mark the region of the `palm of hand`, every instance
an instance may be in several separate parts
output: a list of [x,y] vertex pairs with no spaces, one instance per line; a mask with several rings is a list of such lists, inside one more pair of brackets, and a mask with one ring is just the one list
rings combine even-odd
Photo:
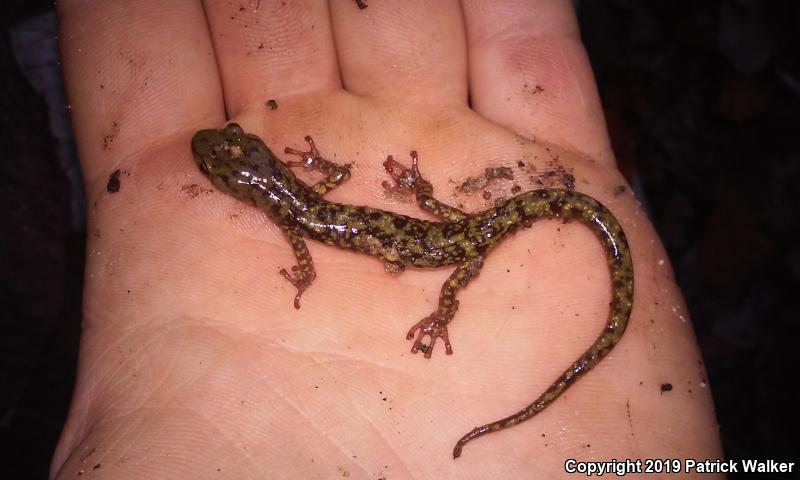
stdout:
[[[185,12],[179,45],[161,50],[156,36],[139,43],[147,68],[133,65],[136,82],[122,85],[101,115],[95,117],[77,80],[71,86],[77,135],[82,149],[94,233],[88,255],[81,373],[72,414],[53,467],[80,468],[83,449],[128,435],[103,451],[106,460],[130,458],[185,472],[222,470],[228,476],[330,474],[331,469],[440,478],[451,468],[466,468],[508,451],[497,470],[509,476],[527,471],[532,450],[543,471],[560,472],[562,455],[546,448],[548,441],[569,451],[586,437],[606,438],[609,453],[618,448],[612,426],[627,422],[619,391],[602,385],[634,383],[634,372],[608,365],[593,373],[596,387],[575,385],[573,404],[518,428],[469,446],[457,467],[449,456],[454,441],[475,425],[514,412],[546,387],[595,337],[607,312],[608,281],[600,246],[588,231],[544,221],[492,251],[480,276],[460,297],[461,307],[451,328],[454,356],[435,351],[431,360],[410,354],[404,332],[435,307],[438,288],[450,270],[410,270],[395,278],[372,258],[309,242],[318,275],[297,312],[292,306],[293,288],[277,272],[295,263],[290,247],[263,213],[212,190],[192,162],[187,142],[196,129],[222,126],[226,115],[262,137],[277,154],[286,146],[303,148],[303,137],[311,133],[325,158],[354,165],[353,178],[325,198],[423,216],[415,206],[385,198],[380,183],[387,178],[380,165],[389,153],[400,159],[413,148],[420,152],[421,169],[442,201],[453,203],[451,181],[521,160],[540,169],[555,161],[575,172],[579,189],[605,202],[624,222],[639,214],[629,198],[613,201],[613,188],[622,181],[613,167],[587,65],[571,35],[569,12],[550,12],[566,23],[566,34],[545,40],[571,68],[548,64],[536,72],[553,95],[543,95],[520,78],[498,77],[492,62],[512,58],[523,74],[542,64],[525,55],[524,38],[492,39],[489,22],[472,11],[470,42],[482,39],[484,48],[498,48],[507,55],[471,53],[468,74],[464,27],[457,7],[445,2],[387,12],[371,5],[369,19],[349,10],[349,2],[313,6],[300,13],[271,4],[243,12],[223,3],[208,6],[211,35],[203,31],[202,12]],[[123,171],[121,193],[110,195],[102,190],[113,160]],[[65,54],[69,75],[70,53],[80,44],[94,61],[108,54],[91,52],[92,42],[79,36]],[[92,142],[115,125],[114,114],[123,119],[112,145]],[[275,24],[276,11],[300,16],[306,23]],[[468,212],[487,207],[483,200],[458,198]],[[633,244],[654,235],[645,227],[627,233]],[[637,284],[638,302],[656,287]],[[641,258],[655,258],[660,250],[643,246]],[[367,25],[381,25],[383,35],[369,37]],[[534,133],[570,149],[533,141]],[[148,73],[161,90],[142,87]],[[571,428],[568,438],[554,437],[565,424]],[[277,99],[276,111],[264,106],[268,97]],[[607,413],[601,420],[590,414],[592,407]],[[133,33],[118,32],[120,46]],[[642,366],[635,380],[653,373]],[[594,405],[578,419],[572,412]],[[617,354],[630,360],[635,348]],[[485,452],[471,458],[470,447]]]

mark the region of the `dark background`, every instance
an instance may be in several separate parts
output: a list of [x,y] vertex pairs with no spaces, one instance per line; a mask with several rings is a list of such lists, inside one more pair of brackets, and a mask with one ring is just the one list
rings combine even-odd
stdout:
[[[729,0],[692,2],[617,0],[577,1],[584,41],[594,67],[618,159],[664,241],[689,307],[712,387],[726,457],[733,459],[753,458],[798,461],[797,368],[800,255],[797,220],[800,201],[800,37],[800,2]],[[44,99],[31,88],[13,58],[7,27],[52,8],[52,1],[4,0],[0,51],[0,334],[0,471],[5,478],[43,478],[68,409],[77,360],[85,231],[72,209],[81,202],[58,159]]]

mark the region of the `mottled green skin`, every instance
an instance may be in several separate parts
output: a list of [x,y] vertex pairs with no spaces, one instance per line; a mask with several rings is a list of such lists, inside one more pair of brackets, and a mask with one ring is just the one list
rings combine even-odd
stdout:
[[[313,264],[303,239],[307,237],[332,245],[383,258],[387,272],[399,273],[407,266],[431,268],[457,264],[456,269],[442,287],[437,310],[412,327],[406,338],[416,338],[411,352],[422,351],[429,359],[437,338],[441,338],[449,355],[452,351],[447,335],[447,327],[458,308],[456,293],[478,274],[488,250],[511,233],[541,218],[575,219],[590,228],[603,244],[611,276],[612,292],[609,315],[605,328],[592,345],[532,404],[506,418],[474,429],[457,442],[452,455],[457,458],[468,441],[488,433],[509,427],[531,418],[551,403],[578,378],[595,366],[620,340],[630,316],[633,299],[633,267],[628,244],[620,224],[607,208],[595,199],[574,191],[555,189],[534,190],[511,198],[495,208],[473,214],[468,214],[434,200],[430,183],[423,179],[417,167],[416,153],[412,151],[413,167],[408,169],[389,157],[384,165],[396,182],[387,189],[413,192],[420,207],[445,220],[438,222],[418,219],[364,206],[345,205],[326,201],[321,196],[350,177],[349,169],[321,158],[309,136],[310,151],[302,152],[287,148],[285,152],[303,157],[303,162],[282,163],[257,136],[245,133],[238,125],[232,123],[224,128],[199,131],[192,140],[192,149],[199,166],[217,188],[265,211],[285,232],[293,247],[298,263],[291,272],[280,271],[298,289],[294,307],[299,308],[300,296],[315,278]],[[306,185],[292,173],[290,166],[300,166],[325,173],[328,177],[313,186]],[[422,342],[427,336],[431,344]]]

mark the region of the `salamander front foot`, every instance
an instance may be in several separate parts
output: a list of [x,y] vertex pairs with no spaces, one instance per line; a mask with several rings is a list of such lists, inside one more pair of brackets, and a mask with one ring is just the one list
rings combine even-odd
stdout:
[[[447,325],[452,317],[448,318],[438,312],[435,312],[413,326],[409,331],[407,335],[407,340],[412,340],[416,336],[411,352],[416,353],[421,350],[424,354],[425,358],[431,358],[432,352],[439,337],[445,343],[446,354],[451,355],[453,351],[448,336]],[[426,336],[430,338],[430,344],[423,343],[423,340]]]
[[302,161],[288,161],[284,163],[290,168],[301,167],[311,171],[318,171],[328,176],[312,186],[312,190],[321,196],[344,182],[350,178],[350,164],[342,165],[337,164],[322,157],[310,135],[304,138],[310,147],[308,151],[297,150],[289,147],[285,147],[285,153],[300,157]]
[[298,156],[303,160],[301,161],[287,161],[286,165],[290,167],[302,167],[311,170],[318,168],[319,164],[325,161],[321,156],[311,136],[308,135],[303,138],[309,144],[309,151],[304,151],[295,149],[288,147],[285,148],[285,153]]

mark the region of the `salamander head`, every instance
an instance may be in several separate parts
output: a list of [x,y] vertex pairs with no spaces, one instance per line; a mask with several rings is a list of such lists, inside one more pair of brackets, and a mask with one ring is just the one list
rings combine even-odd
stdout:
[[199,131],[195,134],[191,142],[193,155],[201,171],[213,179],[215,175],[227,174],[233,171],[249,170],[251,166],[257,163],[263,168],[274,167],[275,156],[257,136],[245,133],[237,123],[231,123],[222,129],[207,129]]
[[253,197],[253,189],[267,191],[273,189],[275,184],[285,178],[285,170],[263,141],[255,135],[245,133],[238,124],[231,123],[222,129],[207,129],[196,132],[191,143],[193,155],[199,168],[212,182],[217,188],[240,197]]

